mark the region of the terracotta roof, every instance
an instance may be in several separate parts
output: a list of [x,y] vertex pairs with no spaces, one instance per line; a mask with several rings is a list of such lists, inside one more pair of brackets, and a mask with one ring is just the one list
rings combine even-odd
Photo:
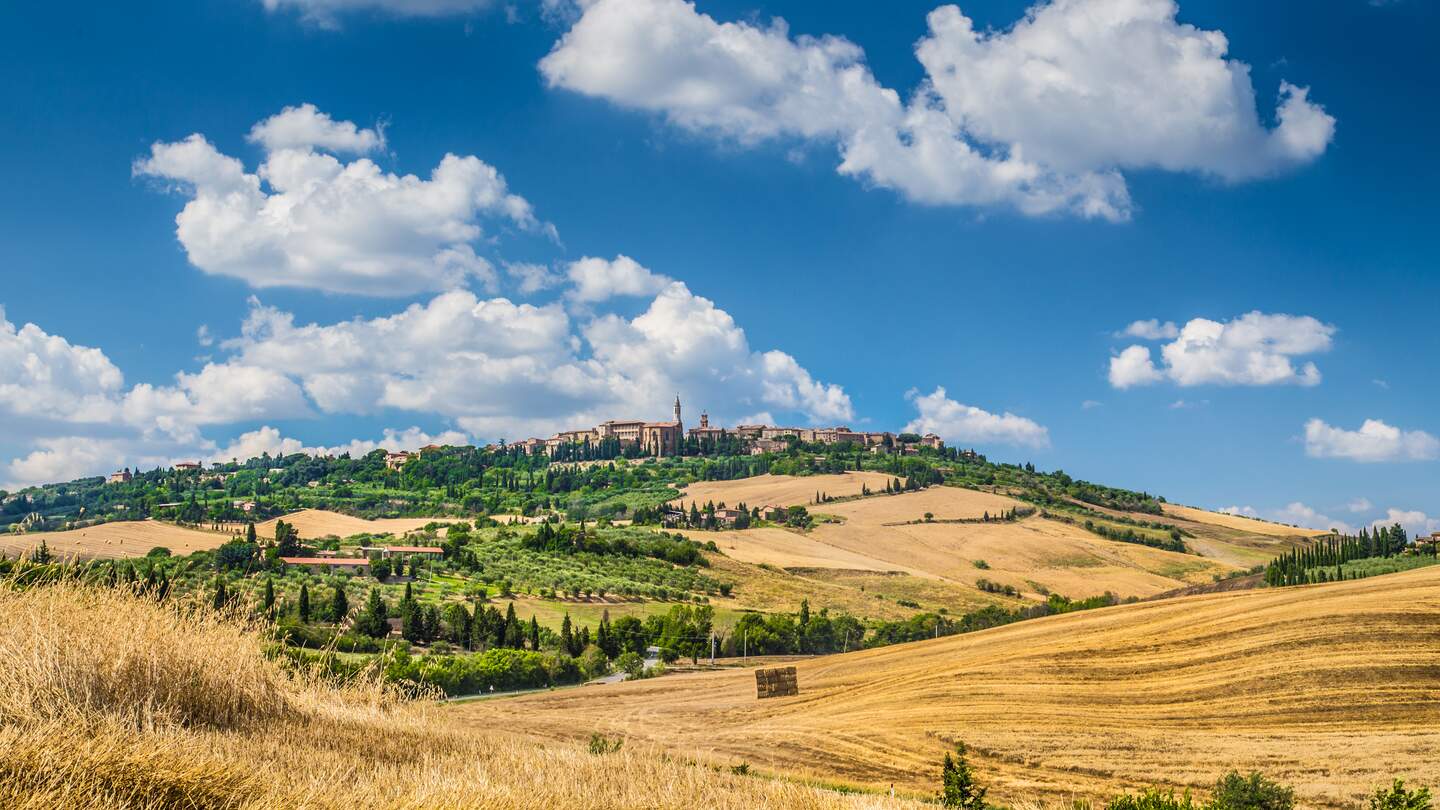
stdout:
[[369,559],[360,557],[346,558],[298,557],[280,557],[281,563],[297,565],[324,565],[328,566],[359,565],[370,565]]

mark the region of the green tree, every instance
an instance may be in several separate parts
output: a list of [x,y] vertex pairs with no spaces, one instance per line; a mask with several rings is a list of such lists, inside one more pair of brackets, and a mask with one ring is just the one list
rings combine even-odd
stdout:
[[264,609],[268,615],[273,610],[275,601],[275,592],[272,578],[267,577],[262,600]]
[[333,622],[340,625],[348,615],[349,611],[348,599],[343,584],[336,584],[330,606],[330,617]]
[[1430,810],[1432,802],[1429,790],[1423,787],[1411,791],[1406,788],[1403,780],[1396,779],[1391,787],[1379,789],[1369,797],[1369,810]]
[[216,588],[213,600],[212,605],[215,610],[221,610],[225,608],[229,600],[225,579],[220,576],[216,576]]
[[1208,807],[1212,810],[1291,810],[1295,804],[1294,791],[1290,788],[1268,779],[1256,771],[1244,777],[1237,771],[1231,771],[1216,783]]
[[967,759],[968,749],[964,743],[958,743],[953,757],[948,752],[945,756],[942,767],[942,788],[939,798],[942,806],[961,808],[968,810],[984,810],[985,806],[984,798],[988,790],[976,783],[974,771]]
[[389,633],[388,610],[377,588],[372,588],[364,608],[357,615],[352,627],[355,632],[374,638],[383,638]]
[[308,623],[310,619],[311,610],[309,593],[307,584],[302,583],[298,598],[297,610],[300,623]]

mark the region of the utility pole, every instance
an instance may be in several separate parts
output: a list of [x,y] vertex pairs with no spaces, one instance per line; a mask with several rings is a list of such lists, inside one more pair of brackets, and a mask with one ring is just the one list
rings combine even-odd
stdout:
[[742,631],[742,664],[748,664],[748,630]]

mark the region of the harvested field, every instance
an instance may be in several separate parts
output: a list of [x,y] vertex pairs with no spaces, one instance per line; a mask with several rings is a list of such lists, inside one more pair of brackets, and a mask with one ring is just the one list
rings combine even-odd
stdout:
[[1271,522],[1184,506],[1168,504],[1161,506],[1166,515],[1182,518],[1190,521],[1233,529],[1250,534],[1256,534],[1277,537],[1317,537],[1329,532],[1293,527]]
[[820,505],[811,510],[844,518],[849,522],[862,523],[873,526],[924,520],[925,513],[931,513],[935,521],[977,519],[986,514],[996,516],[1008,510],[1027,505],[1012,498],[974,490],[948,486],[935,486],[923,490],[895,495],[865,498],[853,501]]
[[[723,553],[732,558],[754,564],[768,564],[779,568],[806,567],[852,569],[876,571],[909,570],[904,566],[887,562],[856,552],[849,551],[816,541],[809,535],[780,528],[762,528],[741,531],[721,532],[686,531],[681,533],[700,542],[713,540]],[[918,570],[911,573],[924,574]]]
[[[860,496],[863,485],[874,491],[882,491],[892,476],[876,472],[848,472],[840,474],[807,476],[765,475],[729,481],[707,481],[690,484],[675,500],[687,502],[696,501],[702,504],[713,501],[733,506],[742,502],[751,507],[770,505],[811,505],[818,491],[833,497]],[[820,511],[830,511],[828,506]]]
[[[948,524],[934,523],[897,526],[868,526],[857,520],[819,526],[810,534],[817,544],[853,554],[864,554],[896,568],[969,585],[981,577],[1039,596],[1035,583],[1050,591],[1072,597],[1094,596],[1109,591],[1119,596],[1147,596],[1212,579],[1212,574],[1227,572],[1229,567],[1195,556],[1106,540],[1075,526],[1038,517],[1014,522]],[[976,561],[983,561],[988,568],[977,568]]]
[[58,532],[41,532],[25,534],[0,534],[0,552],[10,556],[27,554],[43,540],[53,555],[62,559],[109,559],[142,557],[155,547],[165,547],[178,556],[215,548],[233,538],[234,534],[184,528],[157,520],[112,522],[84,528]]
[[993,801],[1096,799],[1154,782],[1201,793],[1229,768],[1256,769],[1295,787],[1301,807],[1356,807],[1366,792],[1398,775],[1434,786],[1440,779],[1440,669],[1433,665],[1440,624],[1440,567],[1328,585],[1187,597],[1044,618],[977,633],[798,662],[800,695],[759,701],[749,671],[708,672],[468,705],[453,710],[478,728],[502,727],[541,738],[574,740],[596,732],[662,746],[685,757],[882,788],[890,784],[917,793],[934,791],[936,763],[950,744],[964,740]]
[[388,533],[399,536],[422,528],[432,522],[452,522],[457,518],[386,518],[370,520],[324,510],[306,509],[257,524],[256,529],[259,536],[273,536],[275,523],[280,519],[295,526],[301,538],[308,539],[331,535],[346,537],[363,533],[381,534]]

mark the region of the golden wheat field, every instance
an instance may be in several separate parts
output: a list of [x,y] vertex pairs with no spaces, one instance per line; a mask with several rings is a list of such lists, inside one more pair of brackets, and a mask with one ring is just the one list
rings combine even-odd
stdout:
[[48,810],[220,808],[224,810],[402,810],[480,808],[511,810],[642,808],[798,808],[812,810],[914,807],[915,803],[873,795],[847,795],[791,781],[738,775],[670,757],[630,739],[616,752],[596,755],[573,743],[524,740],[495,726],[477,725],[428,702],[405,702],[372,681],[337,688],[287,672],[264,655],[264,642],[254,630],[195,606],[156,603],[113,591],[61,584],[19,590],[0,582],[0,805],[9,810]]
[[993,800],[1099,798],[1152,782],[1202,792],[1230,768],[1258,769],[1295,787],[1302,807],[1355,807],[1363,794],[1396,775],[1434,786],[1440,779],[1440,581],[1440,568],[1335,584],[1172,599],[1050,617],[971,634],[799,662],[800,695],[757,701],[751,671],[699,673],[456,707],[455,713],[481,727],[502,726],[543,739],[563,740],[596,731],[656,744],[688,756],[863,785],[924,790],[934,782],[934,764],[956,740],[968,743]]
[[685,488],[675,501],[696,502],[703,505],[708,502],[723,503],[733,506],[742,502],[753,508],[768,505],[788,506],[797,505],[812,505],[818,492],[833,497],[859,496],[866,485],[872,491],[883,491],[891,477],[883,473],[865,471],[800,477],[768,474],[735,480],[696,482]]
[[1162,506],[1162,511],[1168,516],[1172,516],[1195,522],[1229,528],[1248,533],[1279,537],[1312,537],[1328,534],[1326,531],[1301,528],[1235,515],[1167,503]]
[[256,529],[259,536],[272,536],[277,519],[295,526],[300,537],[305,539],[334,535],[342,538],[362,533],[402,535],[422,528],[432,522],[450,522],[456,518],[385,518],[370,520],[325,510],[305,509],[257,524]]
[[[881,495],[816,507],[842,521],[823,523],[806,532],[777,528],[688,533],[697,540],[713,540],[724,554],[741,562],[787,569],[829,569],[894,573],[943,582],[966,595],[950,608],[997,601],[977,588],[980,579],[1015,587],[1034,600],[1049,591],[1078,599],[1110,592],[1121,597],[1147,597],[1206,581],[1235,569],[1227,561],[1106,540],[1078,526],[1035,516],[1012,522],[945,522],[995,515],[1024,504],[1003,496],[961,488],[940,486],[898,495]],[[813,601],[820,605],[831,592],[820,590]],[[934,522],[923,522],[926,512],[933,514]]]
[[117,521],[74,530],[20,534],[0,534],[0,552],[13,556],[29,554],[43,539],[51,553],[62,559],[109,559],[142,557],[155,547],[165,547],[177,555],[186,555],[196,551],[213,549],[233,538],[234,534],[185,528],[154,520],[140,521]]

